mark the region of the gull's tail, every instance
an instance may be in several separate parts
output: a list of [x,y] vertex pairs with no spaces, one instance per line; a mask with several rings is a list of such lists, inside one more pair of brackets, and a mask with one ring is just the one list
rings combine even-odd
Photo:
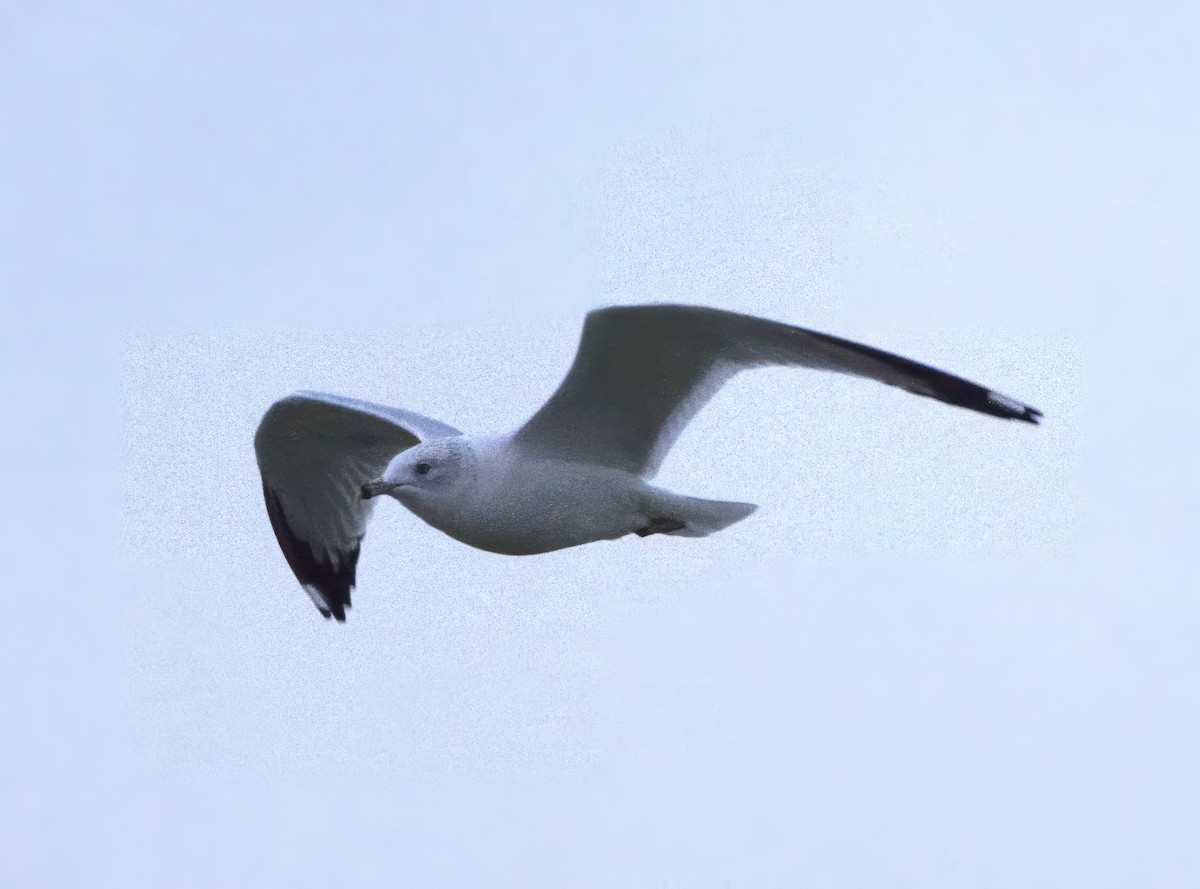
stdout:
[[[647,486],[644,505],[653,528],[655,522],[663,529],[657,532],[686,537],[704,537],[721,530],[747,517],[757,509],[756,504],[711,500],[686,496]],[[682,527],[671,527],[680,523]]]

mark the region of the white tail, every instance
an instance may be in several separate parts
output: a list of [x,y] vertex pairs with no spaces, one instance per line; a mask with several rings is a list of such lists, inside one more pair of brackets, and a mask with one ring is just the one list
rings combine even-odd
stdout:
[[747,517],[757,509],[756,504],[711,500],[680,495],[663,490],[647,486],[645,507],[650,514],[649,519],[672,519],[682,521],[685,525],[677,530],[663,532],[676,536],[693,537],[704,537],[721,530]]

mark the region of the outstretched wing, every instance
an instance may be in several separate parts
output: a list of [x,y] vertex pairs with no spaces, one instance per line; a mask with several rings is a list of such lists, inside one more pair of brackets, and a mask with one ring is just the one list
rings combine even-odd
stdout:
[[560,459],[596,463],[652,476],[683,428],[724,383],[740,370],[771,365],[794,365],[864,377],[958,406],[999,417],[1037,423],[1042,412],[999,393],[919,362],[826,334],[754,317],[709,308],[672,305],[650,305],[601,309],[588,314],[572,368],[551,398],[519,431],[513,441],[530,450]]
[[274,403],[265,414],[255,435],[255,449],[269,518],[276,537],[288,563],[324,617],[344,622],[362,539],[373,508],[373,501],[360,498],[360,485],[379,476],[396,454],[423,440],[462,434],[453,427],[411,412],[322,393],[299,392]]

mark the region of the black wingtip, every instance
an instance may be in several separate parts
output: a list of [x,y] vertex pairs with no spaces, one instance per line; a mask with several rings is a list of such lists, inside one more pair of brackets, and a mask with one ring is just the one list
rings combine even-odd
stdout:
[[356,567],[360,551],[358,543],[349,551],[339,552],[337,565],[326,555],[318,557],[309,543],[296,535],[288,523],[279,496],[264,483],[263,490],[268,513],[275,536],[286,559],[297,579],[310,595],[321,615],[327,619],[333,618],[343,624],[346,620],[346,609],[351,607],[351,592],[356,580]]
[[325,620],[336,619],[337,623],[346,623],[346,617],[345,608],[350,606],[348,602],[344,606],[340,603],[335,603],[332,609],[321,604],[317,604],[318,597],[324,598],[323,594],[311,588],[307,588],[319,612]]
[[976,408],[1006,419],[1013,419],[1038,425],[1043,417],[1043,413],[1039,410],[993,390],[986,390],[986,405]]
[[956,406],[1005,419],[1013,419],[1038,425],[1043,415],[1041,411],[999,392],[925,364],[882,350],[820,332],[795,328],[803,335],[847,351],[853,352],[896,369],[910,379],[891,383],[913,394],[931,398]]

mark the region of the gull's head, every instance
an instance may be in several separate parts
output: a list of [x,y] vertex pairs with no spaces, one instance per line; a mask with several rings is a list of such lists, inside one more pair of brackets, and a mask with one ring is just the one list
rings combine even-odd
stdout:
[[423,442],[396,455],[379,478],[362,485],[361,494],[364,499],[386,494],[408,505],[445,497],[454,492],[472,477],[474,464],[473,451],[462,437]]

